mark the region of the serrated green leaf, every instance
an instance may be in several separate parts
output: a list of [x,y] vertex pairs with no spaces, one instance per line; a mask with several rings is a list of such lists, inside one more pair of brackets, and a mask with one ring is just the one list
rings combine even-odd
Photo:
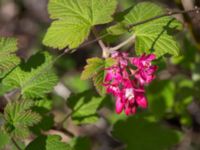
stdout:
[[4,112],[4,116],[7,121],[12,122],[13,118],[15,118],[15,116],[19,116],[19,114],[20,114],[27,110],[31,108],[34,104],[32,101],[28,101],[27,99],[27,101],[23,100],[22,102],[15,102],[11,103],[11,102],[6,105]]
[[4,111],[5,121],[5,125],[4,127],[7,132],[8,133],[12,136],[15,137],[19,137],[24,138],[29,135],[29,131],[28,127],[32,126],[38,123],[41,119],[40,115],[38,113],[30,111],[31,107],[35,104],[31,101],[25,100],[21,101],[17,101],[12,103],[8,103]]
[[19,64],[20,60],[16,55],[15,53],[17,49],[17,43],[16,39],[12,38],[4,38],[0,37],[0,78],[4,77],[7,73],[11,71],[13,68]]
[[56,19],[57,20],[53,22],[48,30],[47,34],[45,36],[43,43],[48,46],[61,49],[66,47],[69,46],[70,48],[74,48],[80,45],[88,36],[93,25],[104,24],[109,22],[113,20],[111,16],[114,12],[116,8],[116,4],[117,4],[116,0],[61,0],[50,0],[48,7],[48,10],[50,14],[50,18],[52,19]]
[[96,57],[94,58],[87,59],[87,64],[84,68],[84,70],[81,75],[81,79],[84,80],[90,79],[91,78],[95,75],[103,68],[104,68],[104,60],[100,58]]
[[97,90],[100,95],[104,95],[105,93],[105,89],[103,85],[105,76],[106,75],[106,71],[105,69],[110,67],[116,63],[116,61],[112,58],[108,58],[104,60],[104,65],[100,70],[94,77],[93,75],[93,81],[95,86]]
[[63,142],[61,142],[61,137],[56,135],[50,135],[46,136],[40,136],[33,141],[27,146],[25,150],[72,150],[72,148],[67,144]]
[[44,97],[44,94],[48,93],[52,90],[58,79],[55,73],[51,67],[52,58],[49,54],[45,52],[46,53],[39,53],[31,57],[27,63],[23,63],[18,67],[13,70],[5,79],[3,79],[2,83],[4,87],[8,91],[10,91],[16,89],[20,89],[23,96],[24,97],[28,99],[29,98],[37,98]]
[[31,111],[32,110],[27,110],[29,111],[26,111],[26,113],[19,115],[21,116],[16,116],[15,120],[14,121],[18,122],[22,125],[27,126],[32,126],[40,121],[41,119],[40,115],[37,115],[39,114]]
[[102,86],[103,84],[105,73],[105,69],[115,64],[117,62],[112,58],[102,59],[95,57],[97,58],[91,58],[87,60],[87,65],[85,67],[83,73],[82,71],[81,79],[85,80],[91,78],[93,78],[93,81],[96,88],[99,94],[102,95],[104,94],[104,87]]
[[103,101],[103,98],[98,96],[92,91],[87,91],[77,94],[73,95],[72,94],[68,100],[68,105],[72,110],[72,114],[71,116],[73,120],[76,124],[84,124],[93,123],[97,121],[98,119],[97,111],[100,107]]
[[[136,52],[139,56],[143,53],[155,53],[157,57],[159,57],[167,53],[176,56],[179,54],[179,46],[175,39],[174,40],[173,34],[175,31],[181,29],[182,27],[181,23],[174,18],[170,17],[164,17],[162,18],[150,21],[146,23],[136,26],[131,29],[136,37],[136,41],[135,44],[136,48]],[[148,19],[165,13],[162,8],[155,4],[148,2],[137,3],[132,9],[129,8],[128,12],[125,16],[124,14],[124,19],[120,24],[110,28],[109,32],[113,32],[114,33],[119,34],[123,33],[125,27],[131,24],[137,23]],[[121,25],[121,29],[119,29],[120,27]]]
[[131,117],[126,120],[119,121],[114,125],[112,134],[113,132],[114,137],[118,139],[126,144],[126,150],[163,150],[170,149],[181,141],[182,137],[182,133],[178,131],[170,129],[160,125],[159,123],[151,122],[140,117],[134,116],[135,117]]
[[105,71],[100,71],[98,74],[93,77],[93,81],[94,85],[96,88],[96,89],[100,95],[104,95],[105,93],[105,89],[103,85],[104,80],[105,76]]
[[40,100],[36,100],[34,103],[36,104],[34,106],[39,109],[44,110],[42,112],[50,111],[52,108],[53,104],[52,100],[44,99]]

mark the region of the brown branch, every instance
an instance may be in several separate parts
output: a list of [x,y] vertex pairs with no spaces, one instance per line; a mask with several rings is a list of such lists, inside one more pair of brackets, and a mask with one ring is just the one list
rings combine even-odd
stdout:
[[200,9],[200,8],[193,8],[195,9],[188,10],[174,11],[170,11],[164,14],[150,18],[142,21],[131,24],[125,27],[125,28],[129,30],[133,27],[143,24],[148,23],[148,22],[156,20],[164,17],[171,16],[177,14],[182,14],[195,12],[199,13]]
[[18,150],[23,150],[21,148],[15,140],[14,138],[11,138],[11,140],[15,146]]
[[63,133],[71,138],[75,137],[74,133],[73,133],[65,128],[61,127],[54,126],[52,129],[56,131],[61,131],[59,132]]

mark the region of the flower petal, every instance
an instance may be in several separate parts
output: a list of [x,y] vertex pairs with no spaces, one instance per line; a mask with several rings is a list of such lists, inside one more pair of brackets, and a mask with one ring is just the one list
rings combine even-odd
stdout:
[[140,106],[142,108],[146,109],[148,105],[148,103],[145,97],[145,96],[140,97],[142,96],[140,96],[136,98],[138,99],[136,100],[139,107]]
[[116,101],[116,113],[119,114],[121,113],[124,107],[124,105],[121,101],[121,98],[119,96]]

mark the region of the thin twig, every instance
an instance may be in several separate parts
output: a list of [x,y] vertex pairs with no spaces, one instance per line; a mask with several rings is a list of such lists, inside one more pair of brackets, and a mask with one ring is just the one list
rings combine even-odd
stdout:
[[118,45],[109,49],[110,52],[117,51],[118,50],[127,44],[131,42],[134,42],[135,40],[135,35],[134,35],[130,37],[129,38]]
[[[102,55],[104,58],[108,57],[109,53],[108,48],[103,42],[100,38],[98,41],[98,42],[102,50],[103,55],[102,53]],[[92,29],[94,35],[95,35],[96,38],[100,37],[99,36],[95,28]]]
[[54,126],[52,129],[59,131],[72,138],[75,136],[74,133],[73,133],[65,128],[57,126]]
[[18,150],[23,150],[21,148],[15,140],[14,138],[11,138],[12,141],[15,146]]
[[63,126],[64,122],[70,117],[71,117],[71,115],[75,112],[72,111],[66,116],[65,117],[59,124],[61,126]]
[[[106,49],[107,47],[106,46],[100,38],[98,41],[98,42],[102,50]],[[92,30],[96,38],[99,37],[99,36],[95,28],[92,29]]]
[[130,24],[126,27],[129,31],[132,27],[147,23],[151,21],[153,21],[164,17],[171,16],[177,14],[182,14],[195,12],[199,13],[200,9],[200,8],[197,8],[189,10],[184,11],[186,10],[176,11],[170,11],[164,14],[150,18],[142,21],[131,24]]

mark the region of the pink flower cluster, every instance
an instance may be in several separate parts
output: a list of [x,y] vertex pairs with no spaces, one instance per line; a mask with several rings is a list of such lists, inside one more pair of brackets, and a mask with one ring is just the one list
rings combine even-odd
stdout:
[[138,107],[145,108],[143,109],[147,108],[148,104],[147,100],[145,96],[145,92],[144,85],[146,85],[150,83],[155,77],[154,73],[157,69],[157,66],[151,64],[152,60],[156,59],[154,54],[150,54],[148,55],[144,54],[140,57],[128,57],[128,53],[122,53],[116,52],[112,54],[112,58],[114,58],[117,62],[117,64],[109,68],[106,68],[107,72],[105,78],[104,85],[106,89],[106,91],[114,96],[116,101],[116,111],[118,114],[122,112],[124,110],[127,116],[128,115],[135,114],[137,110]]

